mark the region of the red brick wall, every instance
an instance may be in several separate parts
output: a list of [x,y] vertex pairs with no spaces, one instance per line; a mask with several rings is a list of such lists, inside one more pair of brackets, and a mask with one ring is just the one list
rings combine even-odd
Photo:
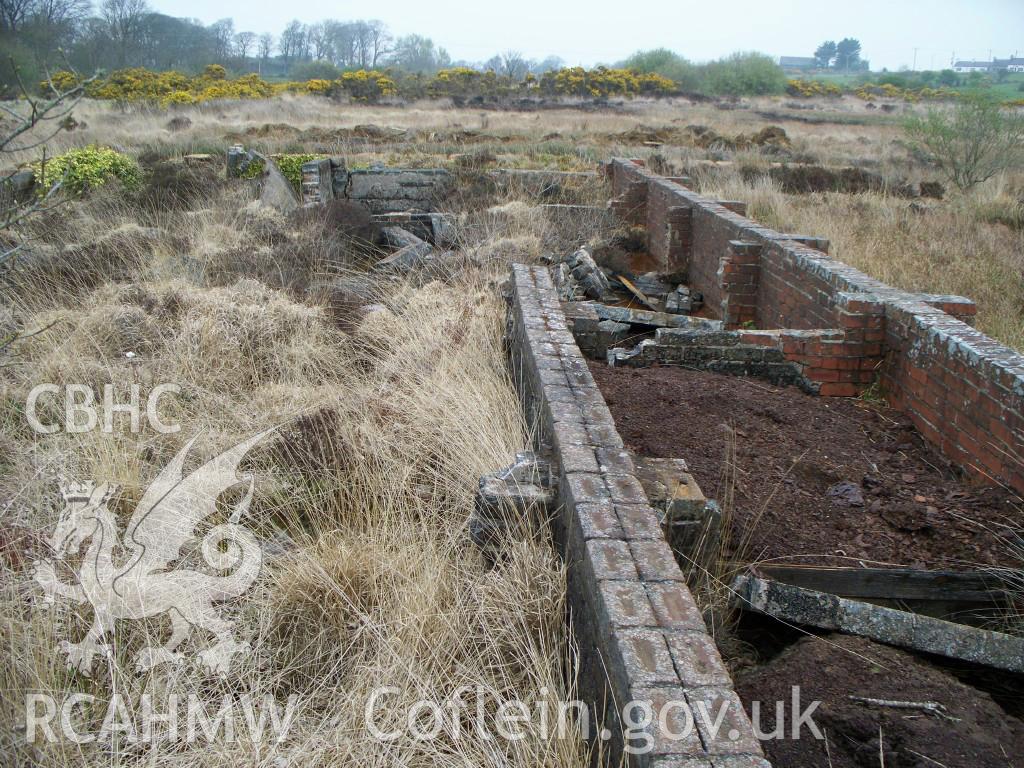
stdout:
[[[969,327],[977,307],[964,297],[914,294],[894,289],[816,250],[794,242],[627,160],[612,160],[613,191],[639,201],[638,185],[645,182],[648,192],[638,219],[647,223],[651,253],[661,260],[666,271],[683,270],[692,289],[703,292],[708,315],[721,318],[732,328],[750,325],[779,332],[744,332],[744,342],[779,347],[825,395],[854,395],[878,379],[891,403],[907,412],[925,437],[953,461],[972,472],[1024,492],[1024,357]],[[681,209],[689,209],[687,237],[674,242],[665,236]],[[736,256],[731,240],[761,245],[756,265]],[[755,301],[749,299],[752,283],[756,286]]]
[[999,479],[1019,491],[1024,491],[1024,357],[938,309],[910,300],[887,305],[886,359],[882,381],[892,404],[908,412],[921,433],[950,459],[978,475]]

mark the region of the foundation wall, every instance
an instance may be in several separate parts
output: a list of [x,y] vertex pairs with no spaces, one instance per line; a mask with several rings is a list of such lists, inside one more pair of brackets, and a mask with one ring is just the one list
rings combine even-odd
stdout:
[[[767,768],[760,746],[664,535],[657,513],[650,505],[603,398],[568,327],[554,287],[545,267],[513,266],[507,333],[511,368],[527,418],[536,437],[538,453],[550,457],[558,478],[558,509],[552,522],[555,539],[568,567],[569,621],[579,647],[579,695],[591,707],[591,734],[600,741],[600,763],[618,767],[624,744],[620,711],[629,702],[648,702],[656,712],[650,728],[654,748],[642,754],[626,754],[627,766]],[[657,715],[668,704],[668,729],[682,732],[686,714],[705,706],[716,714],[724,704],[724,723],[714,736],[698,716],[696,729],[676,740],[661,730]],[[608,729],[606,739],[598,735],[602,726]]]
[[[917,294],[895,289],[787,235],[762,226],[674,182],[651,173],[637,161],[616,159],[606,167],[613,193],[612,210],[629,210],[629,221],[646,225],[649,250],[665,272],[675,272],[705,297],[705,313],[724,321],[726,328],[748,331],[743,342],[783,347],[786,359],[802,365],[804,374],[823,395],[854,395],[878,381],[891,404],[906,411],[924,436],[950,459],[970,472],[1024,493],[1024,357],[970,327],[977,307],[964,297]],[[840,338],[786,339],[787,331],[828,330],[841,331]]]

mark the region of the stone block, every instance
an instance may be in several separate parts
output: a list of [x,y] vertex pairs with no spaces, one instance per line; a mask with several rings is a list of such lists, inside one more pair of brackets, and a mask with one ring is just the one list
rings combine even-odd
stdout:
[[677,673],[684,687],[713,686],[731,686],[731,680],[712,638],[705,631],[666,631],[665,636]]
[[[701,687],[686,690],[686,697],[690,705],[702,740],[708,753],[713,754],[744,754],[758,756],[762,754],[760,745],[754,734],[750,722],[736,693],[729,688],[719,687]],[[713,725],[720,722],[719,726],[716,730]]]
[[664,540],[642,541],[629,541],[629,547],[638,570],[642,579],[649,582],[670,581],[683,582],[684,578],[671,550]]
[[706,625],[689,589],[685,584],[676,582],[645,583],[645,585],[659,626],[668,630],[685,630],[706,631]]

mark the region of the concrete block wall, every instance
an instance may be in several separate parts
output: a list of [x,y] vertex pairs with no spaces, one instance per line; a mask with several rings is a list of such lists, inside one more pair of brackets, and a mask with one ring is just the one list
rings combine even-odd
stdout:
[[656,710],[671,701],[675,720],[701,703],[727,703],[725,722],[715,739],[698,716],[696,729],[683,739],[670,739],[656,720],[648,729],[655,745],[649,753],[627,755],[627,766],[711,768],[740,765],[750,768],[767,768],[761,749],[662,530],[656,510],[651,507],[602,396],[568,327],[547,269],[514,264],[507,331],[512,370],[523,406],[536,436],[538,450],[557,466],[559,509],[553,524],[555,538],[568,566],[569,619],[580,649],[579,693],[590,707],[593,737],[603,723],[611,737],[603,741],[606,765],[618,765],[624,745],[619,714],[628,701],[648,701]]
[[[727,327],[750,331],[744,341],[783,348],[786,359],[802,365],[807,378],[818,382],[821,395],[854,395],[878,380],[891,404],[906,411],[924,436],[949,458],[973,474],[1024,492],[1024,357],[971,328],[977,306],[964,297],[917,294],[894,289],[806,244],[814,241],[780,233],[760,225],[679,184],[650,173],[639,161],[614,159],[606,170],[614,201],[629,194],[633,219],[646,222],[649,252],[659,260],[664,271],[681,272],[691,287],[704,293],[706,312],[725,321]],[[735,242],[760,245],[757,267],[737,280]],[[837,330],[842,336],[816,339],[786,338],[788,331]],[[689,219],[686,238],[668,238],[674,222]],[[756,283],[752,313],[749,301],[751,279]]]

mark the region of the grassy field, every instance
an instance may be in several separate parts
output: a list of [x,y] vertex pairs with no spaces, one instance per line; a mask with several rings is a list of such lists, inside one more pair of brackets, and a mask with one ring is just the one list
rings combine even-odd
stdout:
[[[337,765],[585,765],[588,759],[578,741],[536,736],[496,746],[447,734],[432,743],[403,737],[384,750],[362,728],[362,703],[376,685],[396,685],[402,706],[428,693],[440,701],[466,684],[487,690],[493,701],[571,698],[573,649],[563,622],[565,575],[543,531],[525,531],[502,565],[490,571],[466,539],[465,526],[478,476],[507,465],[528,438],[502,358],[503,307],[498,288],[512,260],[533,261],[603,233],[554,229],[546,222],[536,190],[480,187],[481,171],[495,167],[589,170],[610,156],[641,156],[658,170],[689,173],[700,191],[749,202],[751,216],[779,229],[829,237],[834,256],[905,289],[968,295],[979,303],[978,327],[1006,343],[1024,349],[1024,176],[1006,173],[968,194],[920,202],[883,194],[785,194],[766,172],[779,161],[855,166],[911,183],[936,177],[903,143],[898,122],[906,104],[884,114],[850,98],[795,105],[788,99],[762,99],[726,109],[683,102],[630,102],[598,112],[568,108],[529,112],[459,109],[433,102],[394,107],[336,104],[308,96],[175,110],[84,103],[75,113],[81,127],[57,137],[49,152],[101,142],[134,156],[146,172],[138,191],[107,186],[29,223],[25,258],[1,277],[0,328],[29,335],[6,351],[0,367],[0,677],[0,750],[20,765]],[[195,450],[206,458],[271,425],[280,432],[253,460],[260,473],[250,524],[268,547],[258,586],[238,609],[237,624],[253,649],[236,680],[212,682],[186,668],[164,677],[133,675],[133,653],[156,623],[116,646],[99,682],[68,673],[56,648],[69,629],[82,630],[75,611],[35,609],[30,568],[62,508],[59,478],[105,480],[123,488],[115,514],[123,525],[145,488],[190,436],[199,435]],[[463,235],[462,266],[442,274],[381,281],[371,267],[378,255],[359,240],[360,224],[341,217],[284,217],[252,205],[252,186],[222,179],[223,152],[236,141],[266,152],[310,152],[343,157],[350,163],[450,167],[460,186],[449,206]],[[214,703],[227,692],[260,695],[298,690],[305,701],[288,741],[260,747],[147,750],[139,746],[47,745],[27,750],[17,736],[24,691],[97,692],[107,682],[135,697],[154,686]],[[33,385],[48,382],[178,383],[183,389],[168,414],[185,428],[178,434],[35,433],[25,425],[25,402]],[[759,147],[741,139],[770,124],[782,125],[789,139],[782,145]],[[596,182],[565,191],[578,202],[603,205],[605,192]],[[720,139],[701,143],[687,126],[711,127]],[[187,167],[181,157],[211,153],[210,163]]]

